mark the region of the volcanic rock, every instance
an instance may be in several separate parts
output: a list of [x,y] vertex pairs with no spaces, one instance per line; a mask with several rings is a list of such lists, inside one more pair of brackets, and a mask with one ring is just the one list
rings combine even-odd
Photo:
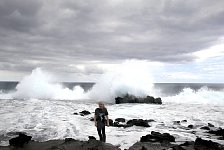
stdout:
[[143,98],[139,97],[137,97],[133,95],[125,94],[127,95],[125,95],[122,97],[117,97],[115,98],[115,102],[116,104],[127,103],[142,103],[157,104],[162,104],[162,102],[161,98],[155,98],[151,96],[147,96]]
[[78,113],[82,116],[83,116],[91,114],[89,111],[85,110],[82,111]]
[[116,118],[115,121],[120,122],[125,122],[125,118]]
[[20,133],[18,137],[13,138],[9,140],[9,144],[12,146],[17,147],[23,147],[24,144],[29,142],[30,141],[32,137],[30,136],[28,136],[22,133]]
[[127,120],[127,125],[131,126],[135,125],[136,126],[149,127],[151,126],[147,123],[150,122],[148,120],[138,119],[133,119],[128,121]]
[[140,140],[140,142],[159,142],[161,143],[165,141],[170,142],[175,142],[175,137],[171,135],[168,133],[164,133],[162,134],[158,132],[152,131],[151,134],[145,135],[147,136],[142,136]]

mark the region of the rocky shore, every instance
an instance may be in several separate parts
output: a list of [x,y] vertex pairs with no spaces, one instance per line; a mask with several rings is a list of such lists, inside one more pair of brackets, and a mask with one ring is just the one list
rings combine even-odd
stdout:
[[[27,136],[27,135],[23,133],[19,133],[19,136],[16,137],[9,140],[9,146],[0,146],[0,150],[120,150],[119,145],[117,146],[111,144],[98,141],[95,137],[91,136],[89,136],[89,140],[87,141],[81,141],[70,138],[67,138],[63,140],[52,140],[44,142],[33,141],[31,136]],[[224,150],[224,145],[214,142],[210,140],[205,140],[197,137],[195,141],[187,141],[181,144],[175,144],[175,137],[171,135],[168,133],[161,133],[153,131],[151,133],[141,137],[139,141],[134,144],[128,149],[125,150]]]

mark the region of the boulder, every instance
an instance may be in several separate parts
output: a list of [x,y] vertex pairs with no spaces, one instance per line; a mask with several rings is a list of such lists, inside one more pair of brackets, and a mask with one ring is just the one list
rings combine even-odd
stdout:
[[82,116],[83,116],[91,114],[89,111],[85,110],[82,111],[78,113]]
[[142,98],[143,97],[137,97],[133,95],[125,94],[127,95],[125,95],[121,97],[117,97],[115,98],[115,102],[116,104],[127,103],[142,103],[157,104],[162,104],[162,102],[161,98],[155,98],[151,96],[147,96]]
[[116,118],[115,121],[118,122],[125,122],[125,118]]
[[90,141],[92,138],[92,140],[96,140],[97,139],[93,136],[90,136],[88,137]]
[[114,124],[112,119],[109,119],[109,126],[113,126]]
[[133,119],[128,121],[127,120],[127,125],[131,126],[135,125],[136,126],[149,127],[151,126],[147,123],[150,122],[148,120],[138,119]]
[[20,133],[19,136],[11,139],[9,141],[10,146],[19,147],[23,147],[24,144],[29,142],[30,141],[32,137],[30,136],[28,136],[22,133]]
[[213,124],[209,123],[208,122],[208,127],[215,127]]
[[188,125],[188,128],[193,129],[195,127],[192,125]]
[[209,130],[211,129],[207,126],[204,126],[199,129],[207,130]]
[[170,142],[175,142],[175,137],[171,135],[168,133],[164,133],[162,134],[158,132],[152,131],[151,134],[145,135],[147,136],[142,136],[140,140],[140,142],[159,142],[161,143],[165,141]]

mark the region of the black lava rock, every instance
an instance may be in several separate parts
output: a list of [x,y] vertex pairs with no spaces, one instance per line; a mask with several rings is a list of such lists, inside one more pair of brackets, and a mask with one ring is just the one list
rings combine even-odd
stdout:
[[125,118],[116,118],[115,121],[120,122],[125,122]]
[[122,97],[117,97],[115,98],[115,102],[116,104],[127,103],[141,103],[156,104],[162,104],[162,102],[161,98],[155,98],[151,96],[143,97],[145,98],[139,97],[137,97],[133,95],[125,94],[127,95],[125,95]]
[[95,140],[97,139],[93,136],[89,136],[89,138],[88,136],[89,140]]
[[82,116],[83,116],[91,114],[89,111],[85,110],[82,111],[78,113]]
[[208,131],[208,133],[215,134],[215,135],[224,137],[224,129],[220,128],[216,130],[212,130]]
[[192,125],[188,125],[188,129],[189,128],[193,129],[195,127]]
[[207,130],[209,130],[211,129],[207,126],[204,126],[199,129]]
[[114,124],[112,119],[109,119],[109,126],[113,126]]
[[152,131],[151,134],[145,135],[147,136],[142,136],[140,140],[140,142],[159,142],[161,143],[165,141],[171,142],[175,142],[175,137],[171,135],[168,133],[164,133],[162,134],[158,132]]
[[32,137],[30,136],[28,136],[22,133],[20,133],[19,136],[11,139],[9,141],[10,146],[19,147],[23,147],[24,144],[29,142],[30,141]]
[[148,125],[148,120],[138,119],[133,119],[128,121],[127,120],[127,125],[131,126],[129,125],[134,126],[132,125],[145,127],[150,127],[149,123]]
[[197,138],[195,141],[194,148],[197,150],[224,150],[224,149],[223,145],[219,144],[220,143],[212,142],[210,139],[209,141],[201,139],[202,138]]

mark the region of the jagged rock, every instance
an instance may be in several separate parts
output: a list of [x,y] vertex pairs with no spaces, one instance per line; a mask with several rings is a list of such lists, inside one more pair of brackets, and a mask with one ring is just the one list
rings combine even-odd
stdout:
[[85,110],[82,111],[78,113],[82,116],[83,116],[91,114],[89,111]]
[[138,97],[131,95],[127,94],[122,97],[117,97],[115,98],[115,102],[116,104],[127,103],[143,103],[158,104],[162,104],[162,102],[161,98],[155,98],[151,96],[143,97],[145,98]]
[[138,119],[133,119],[128,121],[127,120],[127,125],[131,126],[135,125],[136,126],[149,127],[151,126],[147,123],[150,122],[148,120]]
[[120,122],[125,122],[125,118],[116,118],[115,121]]
[[18,147],[23,147],[24,144],[29,142],[30,141],[32,137],[30,136],[28,136],[22,133],[19,133],[19,136],[11,139],[10,138],[9,143],[11,146]]

